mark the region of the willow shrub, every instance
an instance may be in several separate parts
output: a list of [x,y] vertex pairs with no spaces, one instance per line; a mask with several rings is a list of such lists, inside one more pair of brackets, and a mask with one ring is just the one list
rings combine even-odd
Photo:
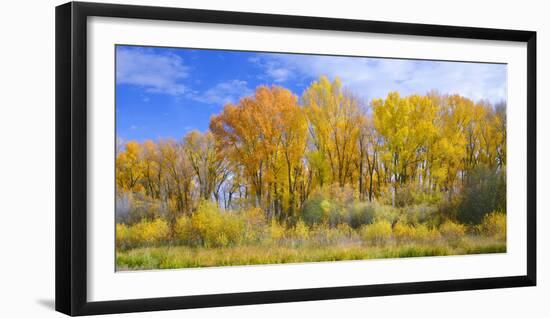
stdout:
[[436,241],[441,238],[441,235],[437,228],[429,227],[425,224],[412,225],[399,222],[393,227],[393,238],[399,243],[407,243],[411,242],[424,243],[432,243]]
[[388,222],[391,224],[395,223],[400,217],[401,213],[400,209],[393,207],[390,205],[386,205],[380,204],[376,202],[372,202],[368,204],[370,204],[374,210],[374,219],[377,220],[383,220]]
[[501,240],[506,239],[506,214],[499,212],[494,211],[486,215],[485,215],[481,223],[478,227],[481,234]]
[[441,238],[441,234],[439,230],[437,228],[433,227],[429,227],[425,224],[420,224],[416,226],[415,227],[414,239],[417,241],[428,243],[432,243],[440,239]]
[[349,214],[349,219],[348,223],[351,227],[356,229],[361,227],[363,225],[372,223],[374,220],[376,209],[376,203],[368,202],[356,202],[348,208]]
[[317,224],[310,228],[310,241],[314,244],[319,246],[328,245],[335,245],[348,243],[352,241],[356,241],[358,237],[357,231],[355,230],[345,223],[339,224],[335,227],[331,227],[327,224]]
[[242,219],[244,223],[244,227],[243,240],[248,243],[256,243],[260,242],[265,238],[268,233],[267,221],[264,213],[261,208],[256,207],[252,207],[243,211],[241,211],[239,215]]
[[413,241],[415,238],[416,231],[414,226],[410,225],[401,222],[397,222],[393,228],[392,232],[393,236],[396,241],[401,243]]
[[239,216],[232,213],[222,212],[219,209],[214,203],[207,201],[203,201],[192,215],[190,220],[191,226],[191,237],[193,243],[206,247],[221,247],[238,244],[242,242],[245,227],[245,223]]
[[294,227],[289,230],[290,234],[290,238],[294,241],[298,243],[304,243],[309,240],[310,234],[309,227],[301,220],[299,220],[295,225]]
[[407,223],[412,224],[419,224],[428,223],[433,226],[439,224],[439,215],[437,207],[433,205],[425,204],[417,204],[403,208],[404,212],[404,216],[407,221]]
[[128,248],[131,246],[127,246],[129,242],[128,243],[129,231],[129,227],[125,224],[121,223],[117,223],[116,226],[116,236],[115,234],[116,240],[116,246],[120,248]]
[[392,235],[392,230],[391,223],[386,220],[378,220],[373,223],[368,225],[363,225],[360,229],[360,236],[362,240],[368,243],[375,245],[381,245],[385,243],[391,239]]
[[285,239],[286,232],[284,226],[283,226],[275,220],[271,220],[271,221],[269,225],[268,232],[271,242],[278,243]]
[[126,192],[116,196],[116,202],[115,202],[117,211],[116,216],[117,222],[129,224],[133,224],[138,223],[143,220],[153,220],[164,214],[159,201],[150,198],[139,192]]
[[[371,202],[358,204],[351,201],[351,209],[335,209],[331,211],[349,211],[349,221],[333,224],[328,217],[324,222],[309,224],[300,218],[292,225],[278,222],[274,219],[269,222],[260,208],[244,209],[238,212],[221,210],[216,204],[204,200],[190,216],[181,216],[170,226],[164,219],[158,218],[151,221],[144,220],[133,225],[117,224],[116,229],[117,234],[116,239],[117,247],[124,249],[169,244],[211,248],[248,245],[301,245],[305,244],[314,246],[352,244],[362,241],[369,245],[384,245],[388,243],[402,245],[411,243],[432,244],[438,242],[441,238],[454,244],[466,236],[466,225],[447,220],[437,228],[430,223],[418,223],[413,221],[423,218],[408,218],[402,214],[407,211]],[[482,222],[474,228],[479,236],[503,239],[506,234],[506,216],[502,213],[494,212],[485,216]],[[431,214],[430,207],[418,207],[417,215]],[[320,200],[321,205],[334,205],[325,200]]]
[[301,213],[301,218],[307,225],[311,226],[315,224],[322,224],[327,223],[332,226],[343,223],[348,223],[350,219],[350,214],[348,210],[356,201],[355,194],[352,188],[346,186],[342,187],[333,185],[331,186],[326,186],[320,189],[315,190],[304,203]]
[[440,233],[447,239],[450,240],[457,240],[461,239],[465,236],[466,230],[466,229],[465,225],[448,220],[442,224],[439,228]]
[[189,217],[183,216],[179,216],[181,217],[177,218],[174,230],[174,240],[180,243],[189,244],[191,244],[194,238],[193,235],[193,229],[191,225],[191,221]]
[[486,214],[496,210],[501,211],[506,211],[506,174],[505,169],[488,167],[482,165],[469,172],[461,195],[462,199],[458,208],[458,220],[463,223],[468,224],[480,224]]
[[330,200],[323,198],[322,194],[316,193],[309,199],[305,202],[302,210],[301,217],[303,221],[310,225],[326,223],[328,220],[330,212],[332,209],[334,204]]
[[[300,217],[305,223],[311,227],[322,224],[327,224],[331,227],[335,227],[341,224],[346,224],[355,229],[359,229],[361,226],[373,223],[374,219],[382,219],[392,223],[400,217],[401,213],[401,209],[379,203],[375,201],[371,202],[361,202],[357,200],[350,189],[345,188],[341,190],[334,189],[332,186],[315,191],[305,202],[302,208]],[[433,207],[420,205],[413,210],[415,221],[431,217],[431,214],[436,210]]]
[[158,218],[152,221],[148,221],[144,220],[140,222],[130,226],[123,224],[116,224],[116,242],[119,247],[124,248],[130,248],[140,246],[151,246],[160,244],[168,241],[170,232],[168,223],[165,220]]

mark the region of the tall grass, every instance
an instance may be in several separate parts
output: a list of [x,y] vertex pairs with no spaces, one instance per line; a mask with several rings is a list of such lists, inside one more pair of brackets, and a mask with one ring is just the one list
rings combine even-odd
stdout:
[[258,245],[226,247],[214,249],[197,247],[179,246],[149,247],[134,249],[117,253],[117,270],[158,269],[166,269],[236,265],[247,265],[270,264],[332,261],[355,260],[431,256],[438,256],[506,252],[506,244],[491,239],[481,240],[477,240],[455,247],[445,244],[416,244],[373,246],[366,247],[361,244],[353,244],[318,246],[267,246]]

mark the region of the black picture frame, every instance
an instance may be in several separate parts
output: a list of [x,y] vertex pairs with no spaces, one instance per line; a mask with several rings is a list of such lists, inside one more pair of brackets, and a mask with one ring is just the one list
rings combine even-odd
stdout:
[[[55,304],[56,310],[69,315],[83,315],[164,310],[301,301],[468,290],[528,286],[536,286],[536,32],[511,30],[356,20],[235,12],[160,7],[71,2],[56,7],[56,230],[56,289]],[[523,276],[450,280],[341,287],[319,288],[204,295],[91,302],[87,301],[87,219],[86,215],[87,199],[87,50],[87,18],[93,16],[174,21],[180,21],[292,28],[362,32],[389,34],[524,42],[527,46],[527,215],[527,274]]]

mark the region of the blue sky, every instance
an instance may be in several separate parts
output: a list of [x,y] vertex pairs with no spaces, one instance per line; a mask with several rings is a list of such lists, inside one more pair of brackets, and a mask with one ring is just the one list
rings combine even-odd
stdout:
[[506,100],[506,65],[494,64],[411,60],[355,57],[265,53],[213,50],[161,48],[126,46],[116,46],[116,105],[117,137],[126,140],[140,140],[166,138],[180,138],[193,129],[207,131],[210,116],[220,112],[227,102],[237,102],[240,97],[251,95],[258,85],[278,85],[286,87],[299,97],[308,85],[322,75],[328,76],[331,80],[336,76],[340,77],[344,85],[365,101],[386,96],[389,91],[397,91],[404,95],[415,93],[424,94],[432,90],[442,93],[457,93],[475,100],[485,99],[495,103]]

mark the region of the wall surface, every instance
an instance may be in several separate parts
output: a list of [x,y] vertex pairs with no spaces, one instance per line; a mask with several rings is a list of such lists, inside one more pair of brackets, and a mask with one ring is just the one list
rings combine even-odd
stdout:
[[[0,209],[0,240],[1,244],[0,275],[0,317],[63,317],[53,310],[54,302],[54,9],[61,1],[27,1],[6,2],[1,9],[0,90]],[[548,266],[550,235],[543,230],[550,222],[546,213],[550,205],[547,182],[550,178],[549,155],[550,126],[545,123],[549,118],[550,93],[545,89],[550,81],[549,57],[550,53],[550,25],[545,1],[476,1],[472,0],[452,1],[357,1],[349,0],[331,1],[309,0],[247,1],[243,0],[129,1],[114,2],[227,10],[409,22],[415,22],[483,27],[536,30],[538,35],[538,253],[539,278],[537,287],[358,299],[193,310],[121,315],[115,317],[208,317],[294,317],[301,316],[332,317],[344,315],[362,315],[394,317],[548,317],[550,313],[550,280]]]

